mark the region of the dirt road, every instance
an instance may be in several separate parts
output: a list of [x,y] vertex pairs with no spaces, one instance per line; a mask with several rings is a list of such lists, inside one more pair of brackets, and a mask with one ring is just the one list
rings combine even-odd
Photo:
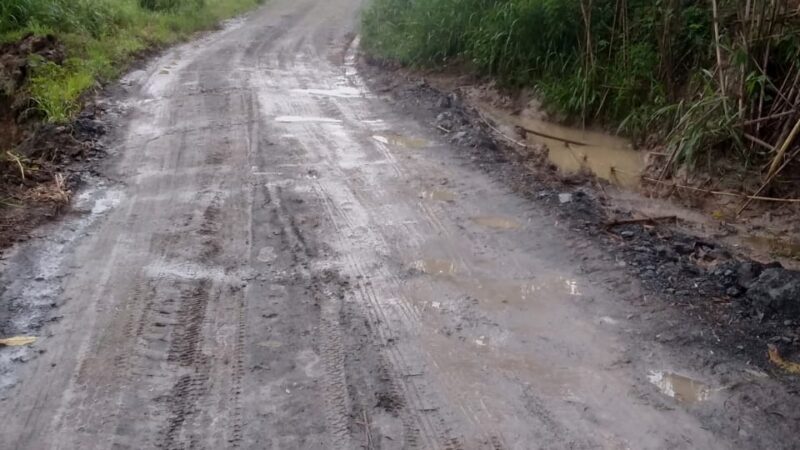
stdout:
[[[771,383],[733,361],[726,372],[742,375],[724,380],[642,329],[637,305],[621,299],[635,294],[635,282],[615,279],[620,291],[598,282],[607,273],[588,275],[578,270],[580,258],[598,258],[597,267],[614,266],[556,222],[463,158],[429,125],[394,110],[392,104],[365,87],[354,66],[358,0],[274,0],[254,13],[196,41],[168,51],[145,69],[127,75],[110,103],[119,116],[104,179],[79,195],[72,216],[8,255],[2,266],[3,332],[39,336],[34,346],[2,349],[1,449],[187,448],[370,449],[697,448],[792,447],[761,427],[763,413],[727,393],[732,383],[757,383],[765,391]],[[699,378],[705,384],[671,376],[672,371]]]

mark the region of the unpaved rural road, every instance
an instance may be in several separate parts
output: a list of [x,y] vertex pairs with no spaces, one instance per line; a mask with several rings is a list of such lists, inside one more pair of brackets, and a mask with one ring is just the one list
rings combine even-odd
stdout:
[[123,94],[113,100],[121,112],[105,182],[78,196],[75,215],[5,259],[3,276],[6,328],[40,336],[33,346],[3,350],[0,449],[214,449],[235,448],[314,449],[742,448],[760,433],[746,416],[734,426],[712,418],[726,397],[722,380],[704,379],[709,387],[679,385],[678,400],[657,389],[659,370],[692,371],[678,353],[632,337],[636,307],[579,273],[571,252],[573,237],[544,214],[460,157],[430,126],[393,110],[392,104],[368,90],[354,68],[359,0],[276,0],[224,29],[170,51],[122,81]]

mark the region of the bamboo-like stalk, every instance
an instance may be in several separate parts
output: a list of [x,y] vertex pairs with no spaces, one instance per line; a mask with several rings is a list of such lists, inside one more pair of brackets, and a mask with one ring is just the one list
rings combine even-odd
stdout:
[[793,144],[795,139],[800,131],[800,119],[798,119],[787,138],[781,146],[774,158],[770,166],[767,178],[773,178],[777,170],[780,165],[785,154],[789,147]]
[[723,97],[726,97],[725,75],[722,60],[722,56],[720,39],[719,20],[719,15],[718,11],[717,0],[711,0],[713,16],[713,24],[715,47],[717,63],[718,66],[717,71],[719,77],[720,91]]
[[787,167],[792,160],[796,157],[800,150],[793,153],[789,158],[787,158],[781,166],[775,170],[771,176],[767,178],[767,179],[751,198],[748,198],[739,209],[736,214],[737,217],[741,215],[741,213],[745,211],[753,199],[755,199],[771,184],[774,179],[781,171]]

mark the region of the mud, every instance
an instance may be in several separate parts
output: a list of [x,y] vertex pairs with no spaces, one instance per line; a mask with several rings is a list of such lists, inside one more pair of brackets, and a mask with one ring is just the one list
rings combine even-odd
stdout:
[[[388,72],[384,62],[366,59],[363,69],[375,89],[387,93],[395,103],[409,111],[425,111],[422,117],[447,129],[446,137],[461,144],[462,156],[546,211],[556,225],[576,233],[575,240],[567,244],[582,273],[613,290],[628,301],[650,312],[635,315],[650,329],[646,334],[657,341],[693,354],[692,361],[704,367],[728,367],[734,361],[758,367],[746,370],[744,378],[734,383],[730,398],[757,396],[759,402],[771,403],[756,390],[742,395],[740,383],[757,383],[771,374],[780,381],[772,387],[783,392],[780,396],[796,403],[797,380],[770,363],[767,357],[767,344],[775,342],[798,358],[794,350],[800,342],[797,317],[792,307],[768,310],[764,305],[782,304],[780,294],[793,292],[793,272],[772,264],[783,276],[778,280],[770,279],[769,299],[764,302],[755,301],[747,295],[748,287],[736,281],[736,275],[741,267],[762,266],[719,241],[691,234],[688,227],[628,225],[609,229],[607,223],[630,217],[630,209],[613,209],[602,188],[597,189],[593,179],[583,177],[563,178],[535,147],[524,150],[507,140],[509,134],[499,135],[485,122],[486,111],[479,111],[460,97],[461,89],[441,90],[428,84],[421,75],[406,71]],[[622,273],[636,281],[631,284],[616,277]],[[796,417],[783,409],[774,416]],[[719,419],[704,416],[718,427]],[[786,428],[792,419],[779,425]],[[677,373],[658,369],[663,374]]]
[[473,100],[484,114],[501,128],[507,129],[510,135],[518,135],[531,146],[541,145],[547,147],[547,160],[564,173],[574,175],[584,171],[616,185],[631,188],[638,187],[645,164],[643,153],[635,150],[631,141],[604,132],[561,125],[540,118],[541,112],[524,110],[514,114],[510,114],[477,98]]
[[4,145],[4,154],[0,161],[0,252],[15,242],[25,241],[37,227],[58,217],[67,209],[68,197],[81,183],[83,179],[90,177],[103,153],[100,141],[107,130],[98,118],[102,111],[102,106],[91,102],[73,123],[66,125],[44,124],[30,98],[27,87],[31,74],[31,62],[34,57],[56,64],[62,64],[65,57],[63,45],[52,36],[38,36],[28,35],[15,42],[0,45],[0,140]]
[[[277,0],[214,33],[166,52],[143,69],[127,74],[108,100],[112,129],[101,177],[76,195],[76,210],[41,237],[12,248],[2,262],[0,336],[36,336],[35,344],[0,349],[0,448],[320,448],[343,449],[711,448],[791,448],[796,445],[797,395],[788,381],[747,362],[750,346],[738,354],[707,312],[704,294],[658,295],[643,275],[647,263],[671,260],[684,288],[697,278],[712,296],[707,277],[694,272],[715,248],[664,228],[620,227],[605,232],[603,207],[591,185],[565,184],[549,170],[541,178],[531,176],[532,158],[514,157],[458,101],[418,83],[399,82],[389,73],[356,67],[358,0]],[[650,382],[653,371],[684,375],[725,392],[689,405]],[[665,239],[664,258],[650,253],[635,261],[636,247],[653,248]],[[438,189],[453,193],[453,201],[430,200],[419,193]],[[389,140],[390,135],[425,141],[422,149]],[[745,347],[761,338],[742,337]]]

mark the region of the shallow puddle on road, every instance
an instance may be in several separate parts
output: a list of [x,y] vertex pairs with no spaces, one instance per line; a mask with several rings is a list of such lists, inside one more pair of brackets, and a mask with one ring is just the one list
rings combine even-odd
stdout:
[[704,401],[710,398],[712,391],[710,387],[698,381],[688,377],[669,372],[653,371],[648,377],[649,381],[655,385],[662,393],[677,400],[682,403],[689,405]]
[[387,145],[399,146],[412,149],[420,149],[425,147],[429,144],[426,140],[418,138],[408,137],[397,134],[385,133],[386,134],[374,135],[371,137],[377,141]]
[[434,189],[430,190],[425,190],[420,193],[420,197],[427,200],[442,201],[449,202],[454,201],[456,197],[455,194],[449,191],[440,189]]
[[561,278],[544,281],[516,280],[482,280],[478,278],[456,280],[455,284],[479,300],[484,307],[498,307],[517,303],[528,304],[538,299],[545,300],[566,296],[582,296],[576,281]]
[[509,218],[502,217],[496,216],[481,216],[470,219],[475,223],[482,226],[489,228],[503,230],[511,230],[520,228],[521,225],[517,222]]
[[458,272],[456,263],[448,260],[430,259],[425,259],[421,260],[418,260],[412,263],[411,267],[425,274],[441,276],[450,276],[455,274]]

